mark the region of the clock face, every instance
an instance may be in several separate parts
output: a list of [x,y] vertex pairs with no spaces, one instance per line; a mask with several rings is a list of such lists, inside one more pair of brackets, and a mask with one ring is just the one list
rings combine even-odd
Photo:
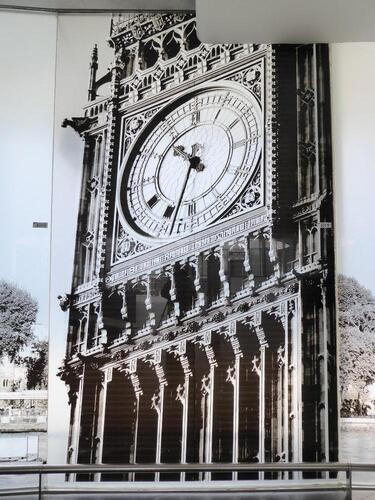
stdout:
[[121,208],[127,224],[142,239],[165,241],[191,233],[216,221],[240,196],[247,184],[259,159],[262,145],[262,123],[260,107],[255,98],[235,88],[216,87],[204,89],[185,96],[155,115],[124,161],[120,189]]

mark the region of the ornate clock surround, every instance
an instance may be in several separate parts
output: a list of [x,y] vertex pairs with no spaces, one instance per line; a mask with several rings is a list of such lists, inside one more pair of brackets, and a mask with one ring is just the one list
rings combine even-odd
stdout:
[[[273,108],[271,103],[273,88],[272,83],[273,65],[272,48],[267,48],[249,55],[237,62],[214,69],[207,74],[200,75],[191,82],[186,81],[174,86],[159,95],[152,92],[137,103],[120,105],[122,114],[120,154],[118,159],[116,205],[115,210],[115,229],[112,244],[112,265],[116,266],[139,255],[161,246],[169,248],[173,241],[152,241],[141,237],[125,223],[120,201],[121,189],[121,178],[125,169],[131,167],[127,161],[134,146],[147,131],[155,116],[172,103],[179,100],[188,94],[204,89],[226,86],[244,94],[259,107],[262,126],[261,151],[257,163],[252,170],[251,176],[239,196],[218,219],[207,227],[212,227],[245,213],[250,217],[259,217],[260,213],[264,213],[270,205],[267,201],[271,199],[271,181],[265,182],[272,176],[272,153],[273,147],[272,124]],[[189,233],[178,237],[178,243],[189,238]],[[198,237],[202,230],[192,232]]]

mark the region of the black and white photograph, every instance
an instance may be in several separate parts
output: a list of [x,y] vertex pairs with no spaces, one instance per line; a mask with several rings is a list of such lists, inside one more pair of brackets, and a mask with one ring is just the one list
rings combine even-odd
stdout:
[[[86,21],[85,49],[75,50],[74,41],[79,32],[71,18],[60,24],[56,98],[57,102],[53,218],[69,223],[69,238],[52,238],[53,251],[71,254],[72,274],[58,282],[57,257],[52,262],[53,285],[62,308],[58,321],[66,323],[58,337],[66,342],[55,385],[68,397],[64,428],[50,397],[51,431],[56,456],[70,464],[113,464],[318,462],[338,460],[338,409],[337,394],[329,56],[328,45],[202,44],[197,37],[195,16],[188,13],[162,13],[103,16]],[[118,481],[175,481],[176,474],[151,473],[144,477],[125,473]],[[179,481],[241,478],[241,474],[207,474],[179,474]],[[75,211],[62,194],[68,170],[74,169]],[[116,474],[70,474],[69,481],[115,481]],[[73,107],[69,96],[77,93],[78,81],[82,83],[80,103]],[[73,78],[76,68],[84,76]],[[99,23],[104,37],[97,37]],[[268,477],[283,478],[279,472]]]
[[162,9],[113,11],[113,5],[87,11],[65,4],[62,10],[38,8],[31,1],[27,8],[0,7],[0,92],[2,103],[0,123],[0,497],[35,495],[40,499],[67,494],[86,498],[171,496],[184,499],[236,496],[241,499],[372,500],[375,487],[375,272],[372,253],[374,219],[372,188],[374,184],[375,43],[338,43],[329,36],[303,37],[255,41],[252,30],[244,39],[239,25],[233,39],[208,38],[202,9],[180,10],[183,1]]

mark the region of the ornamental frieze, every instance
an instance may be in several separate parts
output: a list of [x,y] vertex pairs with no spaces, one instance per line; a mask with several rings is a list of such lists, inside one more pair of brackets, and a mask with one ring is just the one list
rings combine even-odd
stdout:
[[158,251],[155,256],[149,258],[108,275],[105,282],[108,286],[119,283],[121,281],[158,268],[173,261],[179,260],[200,251],[206,250],[219,243],[229,240],[238,235],[259,229],[267,222],[267,214],[258,215],[260,216],[244,220],[241,222],[235,223],[228,227],[215,232],[208,230],[204,233],[208,234],[202,238],[197,237],[194,241],[188,242],[184,245],[175,244],[176,248],[162,252]]
[[114,43],[123,46],[129,46],[145,38],[149,37],[183,22],[188,21],[194,18],[194,13],[162,13],[152,14],[142,13],[138,15],[117,14],[112,17],[111,28],[111,37]]

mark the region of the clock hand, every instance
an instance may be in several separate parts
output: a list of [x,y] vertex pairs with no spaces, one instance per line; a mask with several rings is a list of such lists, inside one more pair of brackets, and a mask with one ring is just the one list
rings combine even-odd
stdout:
[[198,153],[200,153],[202,149],[202,145],[198,143],[196,143],[192,145],[191,150],[192,148],[192,152],[190,156],[191,157],[198,156]]
[[198,153],[200,154],[202,150],[203,146],[198,143],[196,143],[192,145],[192,152],[190,156],[189,154],[189,160],[192,167],[193,168],[198,172],[203,171],[205,167],[205,166],[201,161],[201,159],[199,155],[198,157]]
[[187,171],[182,189],[179,197],[171,224],[171,226],[169,234],[171,235],[173,231],[173,230],[177,217],[184,195],[187,185],[191,171],[193,168],[189,158],[189,167]]
[[183,150],[185,149],[184,146],[180,145],[181,146],[175,146],[173,145],[172,147],[174,152],[174,156],[179,156],[183,158],[184,160],[189,161],[189,155]]

